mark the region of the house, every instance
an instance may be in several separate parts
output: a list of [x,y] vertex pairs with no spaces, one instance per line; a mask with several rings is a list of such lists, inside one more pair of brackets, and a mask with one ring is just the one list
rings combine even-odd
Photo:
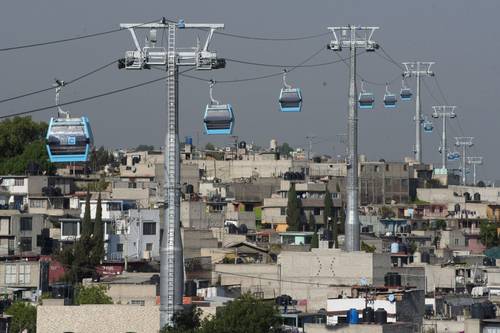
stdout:
[[[49,229],[52,224],[43,215],[37,214],[21,213],[16,210],[0,210],[0,257],[16,255],[23,256],[32,255],[47,254],[52,251],[52,244],[49,244]],[[42,244],[41,239],[42,235],[47,242]]]
[[40,262],[35,260],[26,260],[22,260],[4,261],[0,262],[0,289],[6,293],[12,295],[16,299],[34,300],[37,296],[37,291],[40,285]]

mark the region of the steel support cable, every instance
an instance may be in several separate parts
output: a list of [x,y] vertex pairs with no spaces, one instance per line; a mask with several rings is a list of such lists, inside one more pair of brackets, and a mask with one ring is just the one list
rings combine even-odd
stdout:
[[[116,63],[117,59],[116,59],[111,62],[97,68],[91,71],[81,75],[71,80],[67,81],[65,81],[65,86],[67,86],[76,82],[80,80],[96,73]],[[12,97],[1,99],[0,98],[0,103],[2,103],[22,98],[30,96],[48,91],[54,89],[54,85],[46,88],[26,93]]]
[[[126,87],[113,90],[103,93],[70,101],[59,104],[59,106],[63,106],[75,104],[107,96],[119,93],[147,85],[161,81],[169,77],[170,76],[164,76],[159,78],[151,80],[136,84]],[[11,117],[24,115],[44,111],[53,108],[58,107],[55,105],[48,106],[37,108],[26,111],[18,112],[5,115],[0,115],[0,119],[3,119]],[[190,68],[184,71],[178,73],[180,74],[185,73],[194,69],[195,68]]]
[[[50,45],[68,42],[78,40],[95,37],[110,34],[128,29],[125,28],[118,28],[105,31],[90,34],[72,37],[49,41],[29,44],[20,45],[3,48],[0,48],[0,52],[4,52],[35,47]],[[136,25],[137,28],[143,25],[158,22],[159,20],[152,21]]]

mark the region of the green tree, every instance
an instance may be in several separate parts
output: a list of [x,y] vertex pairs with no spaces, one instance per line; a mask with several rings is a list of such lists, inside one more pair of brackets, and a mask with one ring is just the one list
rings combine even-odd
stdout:
[[107,287],[103,285],[94,285],[92,286],[80,286],[77,291],[77,295],[76,302],[78,304],[113,304],[112,298],[106,294]]
[[114,155],[103,147],[101,146],[99,149],[95,150],[95,149],[91,152],[90,157],[89,164],[92,168],[93,171],[96,172],[104,169],[105,166],[114,162]]
[[30,333],[36,332],[36,319],[37,315],[36,311],[36,307],[26,302],[22,301],[16,301],[4,312],[8,315],[13,316],[12,320],[9,326],[10,330],[8,331],[14,333],[21,332],[26,329]]
[[267,302],[256,298],[246,293],[239,298],[229,303],[218,311],[215,316],[206,320],[202,323],[202,327],[199,332],[204,333],[268,333],[279,332],[280,326],[280,321],[276,306],[271,302]]
[[279,152],[285,156],[290,156],[290,154],[294,149],[286,142],[285,142],[280,146],[279,147]]
[[312,212],[309,212],[308,223],[309,232],[310,231],[316,231],[316,223],[315,218]]
[[104,252],[104,227],[102,219],[102,210],[101,193],[99,193],[97,203],[95,220],[94,221],[94,225],[92,242],[93,247],[92,254],[92,264],[96,265],[100,264],[104,258],[105,253]]
[[447,225],[445,220],[437,220],[435,223],[435,229],[433,230],[445,230]]
[[184,311],[175,312],[172,318],[173,325],[164,327],[160,333],[192,333],[197,332],[201,325],[201,317],[202,311],[195,306],[187,307]]
[[45,144],[45,137],[47,130],[47,124],[42,122],[40,123],[35,122],[29,117],[17,117],[0,121],[0,174],[25,174],[30,166],[36,166],[37,172],[45,174],[53,174],[56,168],[49,162]]
[[323,220],[324,224],[329,230],[331,226],[329,225],[334,219],[333,208],[333,204],[332,197],[330,192],[327,187],[325,192],[324,201],[324,207]]
[[292,231],[296,231],[300,230],[301,218],[301,209],[300,200],[297,196],[294,183],[291,183],[288,193],[287,209],[286,214],[287,214],[286,219],[288,227],[288,230]]
[[379,212],[381,216],[381,218],[385,219],[389,218],[393,218],[396,216],[394,212],[390,207],[386,206],[382,206],[379,210]]
[[318,232],[316,231],[314,231],[314,233],[311,239],[311,248],[318,248],[319,246],[319,239]]
[[216,150],[215,149],[215,148],[214,144],[213,144],[209,142],[209,144],[208,142],[205,146],[205,150],[212,151]]
[[480,225],[480,240],[483,245],[487,248],[489,248],[500,245],[499,244],[499,239],[497,231],[497,225],[495,224],[490,223],[487,221],[483,221]]
[[91,206],[90,202],[91,196],[90,191],[87,189],[85,204],[84,216],[82,221],[81,230],[81,238],[83,238],[90,239],[93,231],[93,226],[91,218]]

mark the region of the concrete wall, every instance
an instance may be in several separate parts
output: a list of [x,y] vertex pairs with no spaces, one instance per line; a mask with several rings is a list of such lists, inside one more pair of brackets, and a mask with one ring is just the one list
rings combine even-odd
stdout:
[[[37,261],[16,261],[14,262],[0,262],[0,287],[6,287],[15,288],[13,287],[37,288],[39,287],[40,273],[40,263]],[[8,272],[16,273],[9,276],[14,280],[8,280],[6,275],[7,271],[7,266],[11,267],[15,267],[13,271]],[[29,275],[24,267],[28,267]]]
[[112,305],[92,305],[70,306],[42,306],[37,306],[37,333],[62,333],[67,332],[80,333],[95,332],[118,333],[130,332],[141,333],[150,333],[159,331],[159,306]]
[[112,298],[114,303],[123,304],[130,304],[131,301],[144,301],[145,305],[149,306],[156,305],[156,285],[132,284],[109,284],[108,289],[106,293]]

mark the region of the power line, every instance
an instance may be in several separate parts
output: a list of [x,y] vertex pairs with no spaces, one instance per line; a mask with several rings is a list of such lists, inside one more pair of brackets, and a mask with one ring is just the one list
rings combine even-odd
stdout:
[[[116,63],[116,58],[115,60],[97,68],[91,71],[81,75],[69,81],[65,81],[65,86],[72,84],[80,80],[98,72]],[[46,88],[19,95],[16,96],[3,99],[0,100],[0,103],[2,103],[22,98],[30,96],[48,91],[55,89],[53,88],[55,87],[51,86]]]
[[[164,76],[153,80],[147,81],[126,87],[91,96],[59,104],[59,106],[64,106],[83,102],[111,95],[144,86],[163,80],[170,76]],[[5,115],[0,115],[0,119],[2,119],[34,113],[44,111],[56,107],[56,105],[50,105],[52,106],[47,106],[33,109],[31,110],[14,113],[9,114]],[[191,68],[186,70],[178,73],[180,74],[193,70],[195,68]]]
[[[105,35],[121,31],[127,29],[123,28],[118,28],[105,31],[90,34],[72,37],[55,40],[43,42],[28,44],[21,45],[3,48],[0,48],[0,52],[3,52],[16,50],[36,47],[57,44],[62,43],[89,38]],[[155,20],[147,23],[138,24],[137,27],[147,24],[156,22],[159,20]]]

